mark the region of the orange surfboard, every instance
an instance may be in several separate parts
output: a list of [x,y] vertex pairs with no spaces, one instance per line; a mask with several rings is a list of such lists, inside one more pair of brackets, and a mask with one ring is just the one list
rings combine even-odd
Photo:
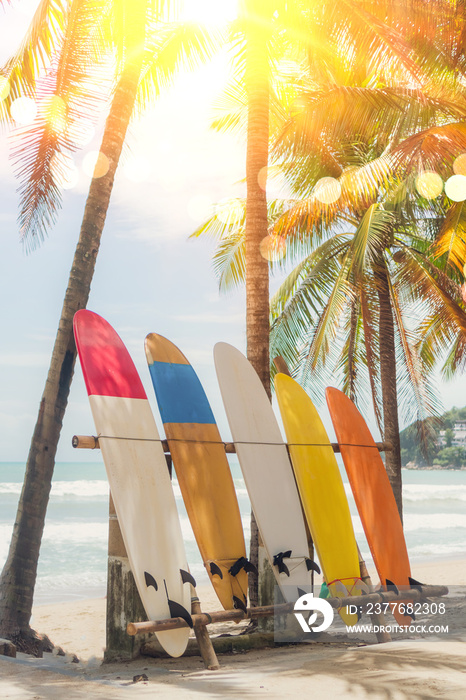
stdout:
[[[401,591],[411,587],[412,583],[409,559],[401,520],[391,486],[380,454],[364,419],[352,401],[342,392],[329,386],[326,390],[327,402],[344,464],[364,530],[381,583],[385,590],[395,587]],[[412,616],[406,613],[406,603],[399,603],[392,606],[392,611],[399,625],[404,626],[411,624]]]

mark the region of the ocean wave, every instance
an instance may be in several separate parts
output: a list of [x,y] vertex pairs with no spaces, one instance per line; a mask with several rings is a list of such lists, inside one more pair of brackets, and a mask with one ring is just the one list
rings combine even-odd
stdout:
[[[466,485],[458,484],[455,485],[451,484],[447,485],[435,484],[404,484],[402,492],[404,503],[416,503],[440,501],[454,501],[466,503]],[[351,487],[349,483],[345,482],[344,484],[347,497],[353,499]]]
[[404,513],[404,529],[406,533],[421,530],[439,530],[466,529],[466,514],[452,513],[440,513],[416,514]]
[[108,522],[84,522],[80,521],[64,522],[55,522],[46,522],[44,530],[43,539],[43,543],[56,543],[60,545],[82,544],[89,543],[89,545],[102,544],[106,544],[108,540]]
[[455,501],[466,502],[466,486],[461,484],[453,485],[427,484],[405,484],[403,487],[403,501],[408,502],[433,501]]
[[409,551],[410,559],[432,557],[434,553],[436,559],[449,556],[454,557],[461,555],[463,556],[466,548],[466,537],[464,540],[445,543],[435,543],[435,547],[429,543],[423,543],[409,546]]
[[[109,486],[107,480],[77,480],[73,481],[52,481],[51,499],[64,499],[69,498],[85,500],[90,499],[94,500],[103,498],[108,499],[109,491]],[[20,495],[22,488],[22,483],[13,483],[5,482],[0,484],[0,494],[7,494]]]
[[[439,513],[417,514],[404,512],[403,521],[403,525],[405,534],[412,533],[419,531],[437,531],[459,529],[466,529],[466,514],[453,513]],[[363,533],[363,528],[358,515],[352,515],[352,521],[355,534],[359,534]]]

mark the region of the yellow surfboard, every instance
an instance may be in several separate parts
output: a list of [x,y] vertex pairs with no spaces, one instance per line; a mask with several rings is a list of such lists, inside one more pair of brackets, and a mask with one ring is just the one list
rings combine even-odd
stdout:
[[[324,426],[309,396],[291,377],[279,373],[275,377],[275,389],[288,444],[294,472],[304,511],[312,536],[323,575],[332,597],[342,597],[360,595],[368,590],[360,578],[359,557],[348,503],[335,455]],[[348,613],[345,607],[339,611],[345,623],[350,626],[357,622],[357,615]]]

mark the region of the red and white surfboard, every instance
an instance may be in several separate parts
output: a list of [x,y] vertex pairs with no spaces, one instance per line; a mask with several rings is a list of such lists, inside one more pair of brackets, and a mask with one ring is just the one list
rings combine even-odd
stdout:
[[[79,310],[74,317],[74,332],[81,365],[118,520],[136,584],[148,618],[154,620],[183,616],[192,626],[190,615],[192,578],[189,574],[179,518],[165,458],[154,418],[142,384],[131,357],[119,336],[103,318],[89,310]],[[160,642],[169,655],[180,656],[185,651],[189,635],[189,627],[156,634]]]

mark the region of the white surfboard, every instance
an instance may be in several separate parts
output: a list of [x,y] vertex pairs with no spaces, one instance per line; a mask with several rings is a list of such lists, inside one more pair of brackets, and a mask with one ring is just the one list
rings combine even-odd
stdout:
[[[74,329],[78,351],[101,450],[119,523],[132,572],[144,607],[149,620],[159,620],[174,617],[182,617],[191,625],[191,589],[189,584],[194,582],[189,574],[179,518],[165,458],[153,415],[138,373],[122,341],[110,325],[98,315],[82,309],[75,314]],[[180,656],[185,651],[190,631],[188,627],[156,633],[160,643],[171,656]]]
[[287,602],[295,602],[300,596],[298,588],[308,592],[311,585],[310,568],[318,569],[310,559],[302,509],[289,457],[273,409],[258,375],[244,355],[230,344],[218,343],[214,349],[215,366],[225,408],[237,454],[262,540],[273,568],[277,582]]

